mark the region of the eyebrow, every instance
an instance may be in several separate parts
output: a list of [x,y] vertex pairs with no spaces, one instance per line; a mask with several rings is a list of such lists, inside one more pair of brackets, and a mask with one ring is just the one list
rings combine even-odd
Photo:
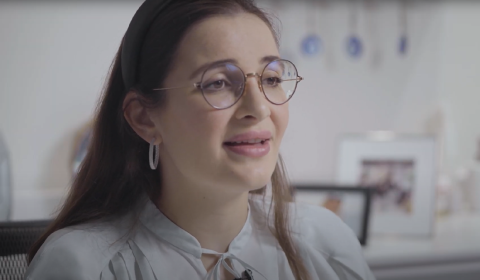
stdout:
[[[225,60],[220,60],[208,63],[205,64],[198,68],[190,75],[190,79],[194,78],[205,71],[207,68],[226,63],[237,64],[239,62],[235,59],[223,59]],[[280,59],[281,58],[275,55],[269,55],[261,58],[259,61],[261,64],[265,64],[275,60]]]

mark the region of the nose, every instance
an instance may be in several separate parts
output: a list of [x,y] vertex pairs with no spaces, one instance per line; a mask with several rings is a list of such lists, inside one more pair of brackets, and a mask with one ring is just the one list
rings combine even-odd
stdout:
[[248,78],[250,78],[254,77],[257,82],[259,88],[262,92],[261,77],[258,73],[249,73],[245,75],[246,83],[248,83]]
[[250,119],[254,119],[260,121],[270,116],[271,113],[270,108],[270,102],[266,98],[264,94],[262,89],[261,78],[259,74],[255,73],[250,73],[245,75],[245,84],[244,93],[239,102],[240,103],[237,110],[236,115],[237,119],[241,119],[245,118]]

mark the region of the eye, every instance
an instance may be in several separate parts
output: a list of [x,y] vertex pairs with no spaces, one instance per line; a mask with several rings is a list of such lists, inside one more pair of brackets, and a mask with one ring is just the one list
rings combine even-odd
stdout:
[[205,84],[202,88],[205,90],[212,90],[216,91],[221,90],[228,86],[228,85],[227,81],[223,80],[216,80],[212,82],[205,83]]
[[224,87],[225,85],[225,81],[221,80],[217,80],[219,81],[216,81],[210,84],[209,87],[212,87],[216,89],[220,89]]
[[265,78],[263,83],[264,85],[273,86],[273,87],[278,85],[282,83],[282,80],[280,78],[276,77],[268,77],[270,78]]

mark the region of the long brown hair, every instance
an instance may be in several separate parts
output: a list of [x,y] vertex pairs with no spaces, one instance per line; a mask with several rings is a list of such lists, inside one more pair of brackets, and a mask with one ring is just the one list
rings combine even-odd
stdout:
[[[56,219],[31,249],[28,260],[31,261],[48,236],[59,229],[108,217],[121,216],[132,210],[144,192],[152,198],[159,197],[161,184],[161,173],[157,170],[151,170],[147,160],[149,145],[135,133],[124,118],[122,105],[125,97],[130,89],[125,88],[121,70],[121,61],[122,45],[120,47],[110,69],[109,77],[95,115],[92,139],[86,156]],[[137,83],[134,88],[140,96],[143,105],[160,107],[164,104],[165,94],[152,94],[151,89],[160,87],[174,59],[176,50],[184,35],[191,26],[200,21],[216,15],[234,14],[244,12],[256,15],[270,27],[278,45],[278,34],[269,16],[255,5],[252,0],[175,0],[155,19],[148,32],[141,49],[138,68]],[[272,177],[272,188],[273,226],[271,230],[285,253],[296,279],[306,280],[310,278],[300,256],[299,252],[290,235],[288,203],[292,200],[290,189],[285,172],[283,162],[280,156]],[[265,188],[252,192],[252,195],[264,195]]]

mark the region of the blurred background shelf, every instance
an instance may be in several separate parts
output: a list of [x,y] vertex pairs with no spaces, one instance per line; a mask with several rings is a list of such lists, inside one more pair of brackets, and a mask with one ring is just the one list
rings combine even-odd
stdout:
[[364,253],[371,268],[378,280],[386,279],[393,280],[402,279],[417,280],[476,280],[480,279],[480,214],[469,214],[465,213],[439,218],[435,227],[435,235],[427,239],[423,238],[388,236],[372,236],[369,241],[368,246],[364,248]]

